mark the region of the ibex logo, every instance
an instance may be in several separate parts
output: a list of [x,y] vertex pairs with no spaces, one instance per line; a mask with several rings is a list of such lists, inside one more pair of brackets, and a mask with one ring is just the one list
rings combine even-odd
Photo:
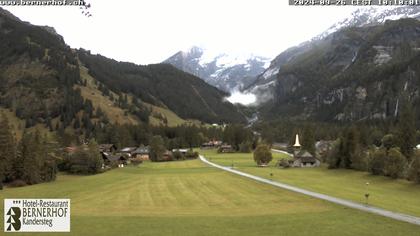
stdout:
[[11,231],[19,231],[21,227],[21,209],[18,207],[10,207],[6,214],[7,218],[6,224],[7,226],[6,231],[10,232]]

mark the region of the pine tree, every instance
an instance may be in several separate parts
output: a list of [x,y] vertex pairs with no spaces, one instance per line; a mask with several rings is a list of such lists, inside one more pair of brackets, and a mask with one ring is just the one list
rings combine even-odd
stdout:
[[357,158],[361,158],[360,151],[359,142],[360,144],[360,135],[356,127],[352,126],[346,133],[345,141],[344,146],[345,150],[344,155],[344,166],[345,168],[349,168],[353,167],[353,162],[360,162]]
[[98,150],[99,150],[98,146],[95,140],[90,140],[89,143],[88,148],[89,152],[88,171],[90,174],[95,174],[100,172],[102,168],[103,164],[103,160]]
[[13,167],[12,163],[16,158],[16,147],[15,140],[10,127],[7,117],[3,113],[0,120],[0,189],[2,189],[2,182],[5,180],[10,180],[12,176],[11,177],[12,167]]
[[399,144],[401,152],[406,158],[410,159],[413,153],[413,150],[415,146],[416,131],[415,126],[415,116],[410,103],[407,100],[403,105],[399,114],[397,128],[398,132]]
[[45,135],[42,140],[41,147],[44,154],[42,161],[41,168],[41,181],[43,182],[47,182],[52,181],[56,179],[56,175],[58,170],[57,165],[55,158],[53,154],[57,147],[53,147],[47,143],[47,138]]
[[158,161],[162,160],[163,156],[164,153],[166,149],[164,145],[164,142],[161,136],[154,136],[151,141],[150,146],[150,157],[151,161]]
[[23,163],[22,170],[22,174],[21,179],[28,184],[35,184],[41,182],[41,171],[43,152],[42,154],[43,149],[41,145],[41,139],[39,131],[36,131],[35,134],[29,133],[25,131],[22,138],[20,145],[19,158]]
[[313,155],[315,155],[315,137],[314,128],[310,125],[306,125],[304,128],[302,138],[302,143],[303,149],[308,151],[309,152]]

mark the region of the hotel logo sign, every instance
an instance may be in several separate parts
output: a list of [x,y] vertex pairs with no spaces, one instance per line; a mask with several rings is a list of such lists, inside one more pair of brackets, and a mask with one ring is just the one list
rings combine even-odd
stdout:
[[4,232],[70,232],[70,199],[4,199]]

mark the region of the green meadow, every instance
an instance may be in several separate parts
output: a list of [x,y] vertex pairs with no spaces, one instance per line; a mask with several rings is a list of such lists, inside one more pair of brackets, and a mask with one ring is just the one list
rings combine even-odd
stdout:
[[[330,170],[325,165],[317,168],[288,168],[286,169],[274,167],[278,160],[285,157],[285,154],[273,153],[273,159],[267,168],[257,167],[253,159],[252,153],[246,154],[242,153],[228,154],[219,154],[214,150],[206,150],[201,152],[206,158],[220,165],[229,166],[233,165],[239,170],[256,175],[306,189],[317,192],[361,203],[365,203],[364,193],[369,192],[369,204],[389,210],[409,214],[420,217],[420,185],[404,180],[397,180],[382,176],[375,176],[368,173],[351,170],[339,169]],[[368,189],[365,183],[369,183]]]
[[[351,209],[242,178],[205,165],[198,160],[189,161],[160,163],[145,162],[138,167],[127,167],[92,176],[81,176],[59,175],[57,181],[53,182],[19,188],[6,188],[0,192],[0,199],[9,198],[71,198],[71,233],[58,235],[382,235],[419,235],[420,227]],[[221,155],[214,154],[212,158],[226,164]],[[246,157],[236,156],[238,162],[243,159],[242,165],[246,165]],[[41,235],[25,233],[20,235]]]

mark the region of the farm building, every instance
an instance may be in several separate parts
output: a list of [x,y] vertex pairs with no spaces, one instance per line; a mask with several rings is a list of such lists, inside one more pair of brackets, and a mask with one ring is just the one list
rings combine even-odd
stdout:
[[186,153],[187,153],[189,149],[174,149],[173,148],[172,153],[176,152],[180,152],[182,155],[186,155]]
[[128,157],[132,157],[132,156],[137,149],[137,147],[125,147],[123,148],[118,152],[121,153],[128,155]]
[[118,154],[114,155],[104,152],[102,152],[102,157],[104,161],[104,166],[110,166],[108,167],[114,166],[123,167],[128,164],[130,163],[130,161],[126,155],[122,154]]
[[210,149],[220,147],[222,145],[222,141],[212,140],[214,141],[211,141],[204,143],[201,145],[201,149]]
[[138,158],[143,161],[145,161],[149,160],[150,148],[147,146],[142,146],[140,147],[139,147],[133,152],[132,153],[133,158]]
[[117,149],[117,147],[113,144],[100,144],[99,147],[99,151],[101,152],[105,152],[112,153],[116,151]]
[[230,145],[224,144],[225,145],[221,145],[218,150],[219,153],[231,153],[235,152],[234,148]]

